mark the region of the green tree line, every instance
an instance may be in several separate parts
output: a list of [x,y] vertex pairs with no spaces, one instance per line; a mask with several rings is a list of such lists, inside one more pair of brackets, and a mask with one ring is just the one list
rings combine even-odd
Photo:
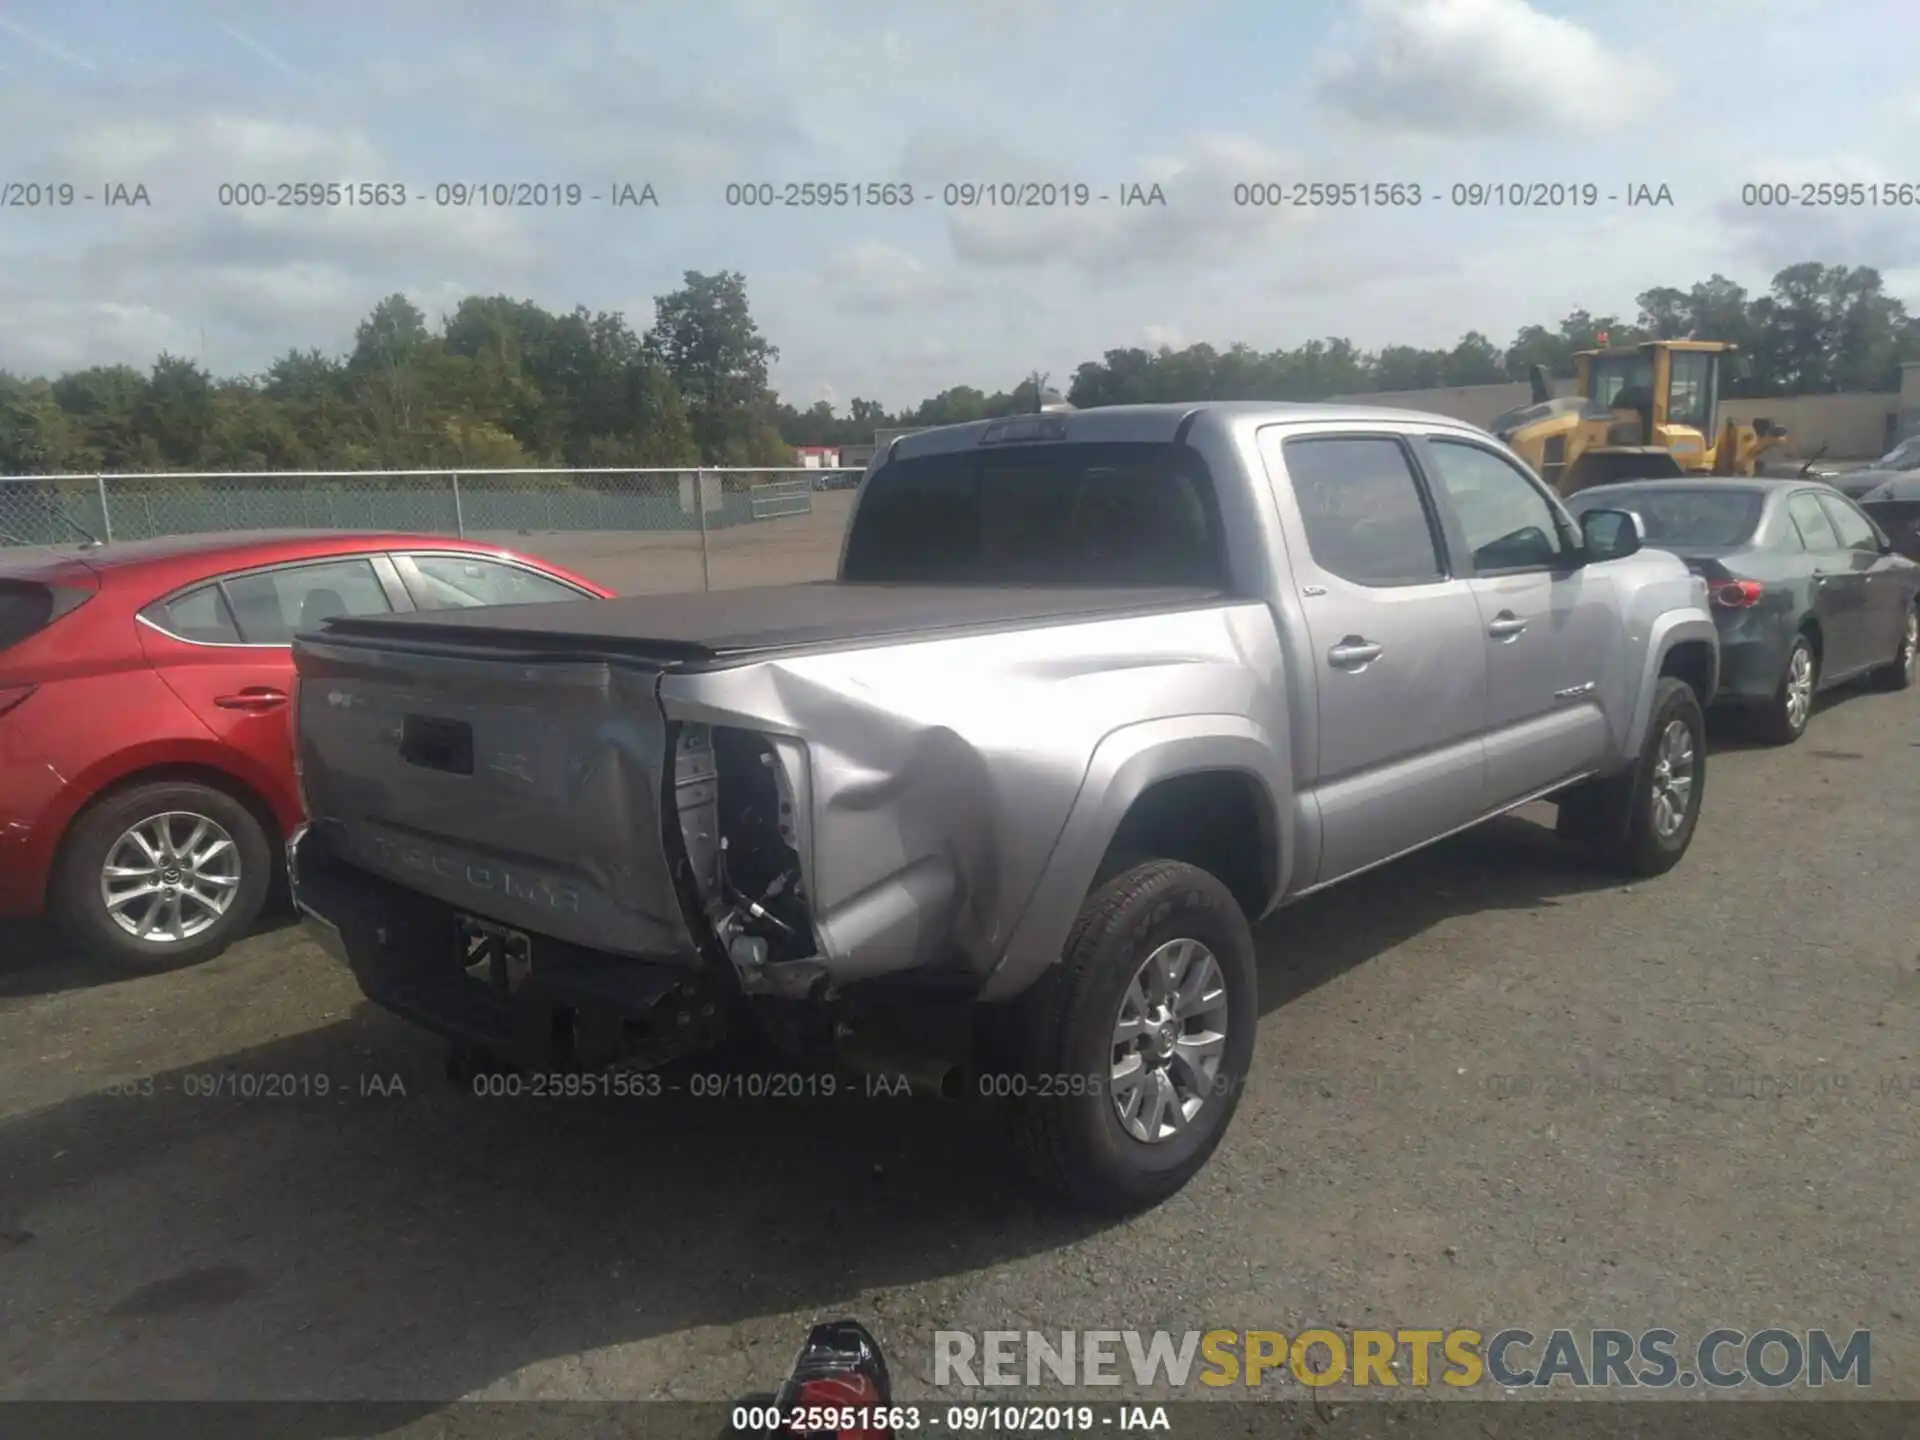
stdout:
[[[1034,374],[1001,391],[956,385],[900,412],[857,397],[844,413],[824,401],[802,410],[779,400],[768,379],[779,352],[757,329],[742,274],[686,272],[681,288],[656,300],[652,327],[640,334],[620,312],[557,314],[505,296],[467,298],[435,328],[401,295],[382,299],[360,325],[347,355],[291,350],[260,374],[217,379],[195,361],[163,353],[146,372],[124,365],[88,367],[53,378],[0,374],[0,474],[118,471],[729,465],[791,464],[791,446],[870,442],[875,429],[950,423],[1034,410],[1047,377]],[[1717,274],[1686,289],[1658,286],[1639,295],[1634,318],[1575,311],[1553,325],[1527,324],[1504,349],[1476,330],[1443,349],[1392,345],[1368,352],[1337,336],[1265,352],[1246,345],[1111,350],[1075,370],[1065,395],[1076,406],[1216,399],[1290,400],[1524,379],[1535,363],[1557,376],[1571,375],[1573,352],[1596,344],[1688,336],[1736,342],[1751,364],[1732,392],[1751,396],[1897,388],[1901,361],[1920,359],[1920,326],[1872,268],[1803,263],[1781,270],[1760,296]]]

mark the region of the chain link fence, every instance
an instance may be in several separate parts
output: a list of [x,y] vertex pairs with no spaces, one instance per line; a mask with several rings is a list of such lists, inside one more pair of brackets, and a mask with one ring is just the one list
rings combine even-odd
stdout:
[[[265,530],[372,530],[482,538],[533,550],[565,565],[572,552],[603,553],[617,536],[646,537],[655,549],[700,557],[702,579],[693,586],[676,569],[673,588],[713,588],[710,560],[720,533],[760,526],[789,533],[809,555],[798,578],[818,578],[820,541],[807,524],[823,491],[838,501],[859,472],[784,467],[755,469],[563,469],[132,474],[0,476],[0,555],[10,547],[71,544],[89,537],[114,543],[165,536]],[[638,588],[662,589],[664,577],[654,576]],[[632,577],[602,582],[628,589]],[[530,546],[520,537],[542,537]]]

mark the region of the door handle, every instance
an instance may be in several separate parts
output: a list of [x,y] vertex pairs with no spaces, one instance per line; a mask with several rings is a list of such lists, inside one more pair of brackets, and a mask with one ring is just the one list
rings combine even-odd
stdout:
[[237,693],[215,697],[214,704],[220,708],[250,713],[263,713],[285,705],[288,701],[287,693],[268,687],[249,687]]
[[1488,636],[1504,641],[1516,638],[1527,628],[1528,622],[1508,612],[1502,612],[1487,625]]
[[1379,657],[1384,651],[1384,646],[1357,636],[1349,636],[1328,650],[1327,654],[1328,662],[1337,668],[1356,669],[1363,667]]

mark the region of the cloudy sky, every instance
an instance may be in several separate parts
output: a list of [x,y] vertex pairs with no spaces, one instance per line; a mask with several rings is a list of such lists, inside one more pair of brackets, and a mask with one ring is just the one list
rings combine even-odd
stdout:
[[[1910,0],[1287,0],[700,0],[331,0],[324,6],[280,0],[0,0],[0,248],[0,367],[32,372],[185,353],[224,373],[254,370],[288,347],[343,349],[374,300],[399,289],[436,317],[468,293],[508,293],[552,308],[623,309],[641,330],[684,270],[742,270],[760,325],[783,353],[774,380],[795,403],[863,396],[899,406],[957,382],[998,389],[1037,367],[1058,377],[1113,346],[1249,342],[1263,349],[1336,333],[1364,345],[1449,343],[1473,327],[1504,343],[1519,325],[1585,307],[1631,313],[1638,290],[1725,273],[1759,288],[1778,266],[1805,258],[1877,265],[1910,306],[1920,301],[1920,212],[1743,208],[1744,181],[1920,180],[1920,107],[1906,82],[1920,19]],[[1236,184],[1298,181],[1418,183],[1424,204],[1391,212],[1236,207]],[[398,182],[408,203],[387,209],[241,209],[219,204],[221,185]],[[886,210],[729,207],[728,184],[910,183],[916,203]],[[652,184],[658,207],[437,205],[441,185],[579,184],[583,197]],[[1582,211],[1454,207],[1452,185],[1536,181],[1593,186],[1623,200]],[[945,205],[947,187],[1005,180],[1088,186],[1084,208]],[[48,181],[96,198],[61,209],[18,204]],[[113,185],[146,186],[148,207],[105,209],[99,199]],[[1672,208],[1628,209],[1633,185],[1669,186]],[[1165,206],[1121,207],[1125,187],[1159,184]]]

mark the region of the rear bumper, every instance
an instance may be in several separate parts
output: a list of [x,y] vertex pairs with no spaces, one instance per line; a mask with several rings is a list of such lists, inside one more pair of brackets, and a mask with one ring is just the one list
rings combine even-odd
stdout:
[[322,832],[303,824],[286,844],[291,894],[307,934],[323,951],[350,970],[365,997],[386,1010],[461,1045],[529,1069],[600,1069],[616,1065],[648,1067],[715,1044],[722,1032],[728,997],[702,969],[684,962],[639,960],[587,951],[544,936],[531,936],[532,965],[522,977],[475,980],[463,965],[455,909],[334,858]]
[[1733,707],[1757,705],[1770,700],[1779,688],[1786,664],[1788,637],[1768,635],[1729,639],[1723,632],[1721,651],[1721,677],[1715,704]]
[[34,919],[43,912],[51,868],[66,818],[63,812],[63,784],[38,757],[9,753],[0,745],[0,919]]

